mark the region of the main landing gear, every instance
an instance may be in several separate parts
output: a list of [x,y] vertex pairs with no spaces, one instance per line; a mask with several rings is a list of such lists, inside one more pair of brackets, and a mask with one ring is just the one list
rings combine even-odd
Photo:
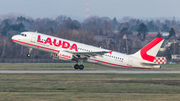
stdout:
[[31,55],[32,48],[29,48],[29,54],[28,52],[27,57],[30,57]]
[[74,67],[74,69],[78,70],[77,69],[83,70],[84,68],[84,66],[82,65],[75,64]]
[[[84,68],[83,63],[83,59],[78,59],[76,62],[78,63],[74,65],[74,69],[78,70],[77,69],[83,70]],[[78,65],[79,62],[81,65]]]

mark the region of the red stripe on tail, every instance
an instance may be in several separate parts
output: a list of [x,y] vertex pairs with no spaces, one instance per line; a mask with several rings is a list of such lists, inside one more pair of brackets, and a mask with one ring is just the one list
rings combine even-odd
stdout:
[[160,43],[163,39],[161,38],[157,38],[143,48],[141,49],[140,53],[142,58],[145,60],[153,62],[155,57],[155,56],[148,55],[147,52],[148,51],[155,46]]

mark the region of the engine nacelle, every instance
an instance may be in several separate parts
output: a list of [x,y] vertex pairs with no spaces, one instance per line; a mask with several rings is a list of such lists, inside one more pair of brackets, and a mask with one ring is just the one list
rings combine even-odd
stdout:
[[58,51],[60,52],[57,54],[52,54],[52,59],[57,59],[64,60],[68,61],[67,60],[71,61],[73,57],[74,56],[70,53],[62,51]]

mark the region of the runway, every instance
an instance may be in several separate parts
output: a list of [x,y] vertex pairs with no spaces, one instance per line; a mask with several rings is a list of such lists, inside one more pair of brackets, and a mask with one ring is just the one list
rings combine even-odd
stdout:
[[126,71],[110,70],[0,70],[1,75],[3,73],[97,73],[95,74],[100,73],[108,73],[123,74],[180,74],[180,71]]

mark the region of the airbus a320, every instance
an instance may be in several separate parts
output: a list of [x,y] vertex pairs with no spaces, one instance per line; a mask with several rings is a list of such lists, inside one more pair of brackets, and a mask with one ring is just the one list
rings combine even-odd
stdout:
[[113,51],[85,44],[61,38],[51,36],[35,32],[23,32],[18,35],[13,35],[12,40],[16,43],[24,46],[29,47],[29,51],[27,55],[30,58],[32,49],[35,49],[47,52],[52,53],[52,59],[64,60],[71,61],[76,61],[76,63],[74,66],[75,69],[79,69],[83,71],[84,67],[83,63],[86,62],[100,64],[107,66],[116,67],[127,68],[148,69],[160,68],[161,66],[158,64],[153,63],[153,61],[164,40],[165,39],[160,38],[156,38],[151,42],[137,52],[133,54],[128,55]]

